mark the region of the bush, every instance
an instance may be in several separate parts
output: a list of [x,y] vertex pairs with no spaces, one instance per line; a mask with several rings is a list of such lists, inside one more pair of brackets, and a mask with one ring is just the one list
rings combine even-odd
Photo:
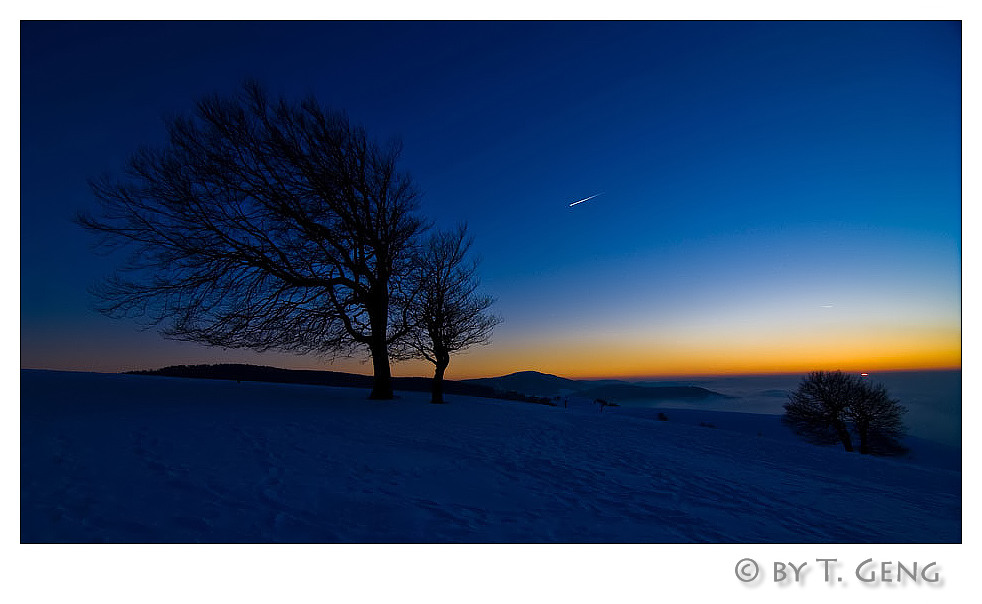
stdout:
[[891,398],[883,385],[873,385],[858,376],[845,374],[841,372],[814,371],[806,376],[784,406],[785,412],[783,422],[806,440],[819,444],[841,443],[846,451],[854,451],[854,442],[858,440],[860,454],[899,455],[907,450],[899,443],[905,432],[902,417],[907,409]]

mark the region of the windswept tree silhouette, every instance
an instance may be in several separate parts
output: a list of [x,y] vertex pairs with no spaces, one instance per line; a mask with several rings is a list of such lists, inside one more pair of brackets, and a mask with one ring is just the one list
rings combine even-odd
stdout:
[[467,227],[461,223],[455,230],[438,232],[432,235],[419,254],[415,282],[417,286],[411,314],[413,328],[407,341],[410,350],[435,364],[431,403],[443,403],[443,379],[453,353],[475,345],[489,343],[494,326],[500,322],[499,318],[487,312],[494,302],[492,297],[478,293],[479,281],[477,274],[478,262],[467,258],[473,240],[467,234]]
[[905,433],[902,417],[906,410],[899,402],[890,398],[884,386],[871,384],[859,377],[840,372],[814,371],[805,377],[784,406],[783,422],[805,439],[818,444],[841,443],[846,451],[854,452],[854,437],[858,439],[860,454],[897,455],[907,451],[900,442]]
[[120,270],[96,289],[102,312],[113,317],[138,316],[170,338],[224,347],[311,353],[333,357],[367,350],[375,368],[371,398],[391,399],[390,346],[408,333],[408,295],[416,242],[427,226],[417,214],[417,191],[410,176],[397,170],[398,144],[378,145],[341,112],[326,109],[311,97],[299,103],[271,99],[257,83],[247,83],[239,94],[225,98],[213,95],[198,102],[192,115],[168,120],[168,142],[159,149],[145,148],[132,156],[122,178],[105,177],[90,184],[102,208],[98,216],[80,212],[75,221],[98,236],[107,250],[123,248],[130,253]]
[[852,378],[840,372],[815,371],[808,374],[799,385],[798,389],[790,394],[788,402],[784,405],[785,413],[782,421],[799,435],[816,444],[832,444],[840,441],[846,451],[853,451],[853,445],[847,422],[846,413],[854,388]]
[[853,398],[847,410],[847,416],[859,440],[859,451],[863,454],[886,455],[897,455],[905,453],[907,449],[899,442],[906,432],[902,416],[907,412],[907,408],[891,398],[883,385],[863,382]]

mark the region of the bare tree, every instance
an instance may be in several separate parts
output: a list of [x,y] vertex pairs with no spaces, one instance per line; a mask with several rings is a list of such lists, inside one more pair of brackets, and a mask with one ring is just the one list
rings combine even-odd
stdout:
[[130,253],[121,270],[97,289],[102,311],[109,316],[141,316],[149,326],[160,326],[165,337],[231,348],[270,349],[334,356],[368,349],[374,366],[373,398],[392,398],[389,346],[408,332],[404,291],[419,234],[427,227],[416,214],[417,192],[410,177],[396,170],[399,145],[381,146],[370,140],[362,128],[351,125],[344,114],[323,108],[312,97],[298,104],[271,100],[258,84],[247,83],[241,93],[230,98],[210,97],[198,102],[193,115],[168,121],[168,143],[159,149],[142,149],[131,158],[122,179],[102,178],[91,186],[101,205],[101,216],[79,213],[76,222],[97,234],[108,249],[126,248]]
[[864,382],[853,397],[847,411],[847,417],[859,440],[859,451],[863,454],[886,455],[897,455],[907,451],[900,441],[906,432],[902,417],[908,410],[897,401],[891,399],[885,387],[880,384],[873,385]]
[[455,230],[439,232],[431,236],[418,258],[416,278],[417,289],[411,314],[414,327],[407,342],[410,349],[435,365],[431,403],[443,403],[443,379],[453,353],[475,345],[489,343],[493,328],[500,322],[499,318],[487,313],[494,300],[489,296],[478,294],[479,281],[477,275],[478,261],[466,259],[473,240],[467,236],[467,225],[460,225]]
[[888,455],[901,453],[905,450],[898,440],[905,434],[901,415],[907,410],[896,401],[891,399],[882,385],[872,385],[858,377],[840,372],[817,371],[809,373],[802,381],[784,406],[785,414],[782,419],[798,434],[810,441],[820,444],[841,443],[846,451],[854,451],[853,436],[859,439],[860,453]]
[[798,389],[790,395],[789,402],[784,405],[785,413],[783,421],[797,433],[809,440],[818,444],[829,444],[841,442],[846,451],[853,451],[852,439],[846,421],[846,412],[853,389],[852,379],[840,371],[833,372],[817,371],[810,373],[799,385]]

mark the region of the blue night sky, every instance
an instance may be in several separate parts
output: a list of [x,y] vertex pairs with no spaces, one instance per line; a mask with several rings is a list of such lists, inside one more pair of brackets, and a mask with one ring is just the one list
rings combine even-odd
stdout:
[[[490,346],[470,351],[451,361],[448,378],[476,377],[532,369],[574,377],[684,375],[713,373],[961,367],[961,25],[957,22],[142,22],[21,23],[21,367],[113,371],[186,363],[238,362],[370,372],[369,364],[212,349],[172,341],[96,313],[86,289],[111,272],[118,260],[93,254],[90,236],[70,221],[77,210],[97,207],[86,180],[118,169],[139,146],[163,142],[163,117],[187,112],[203,94],[235,92],[248,77],[291,99],[313,93],[323,104],[343,109],[378,138],[400,137],[404,145],[402,163],[424,193],[421,211],[442,227],[468,221],[482,262],[482,288],[498,299],[495,310],[503,319]],[[395,364],[396,375],[429,374],[425,363]],[[573,208],[570,202],[603,193]]]

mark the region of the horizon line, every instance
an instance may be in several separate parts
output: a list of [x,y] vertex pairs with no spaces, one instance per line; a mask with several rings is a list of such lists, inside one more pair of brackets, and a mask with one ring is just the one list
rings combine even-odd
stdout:
[[[889,373],[943,371],[962,371],[962,366],[944,367],[900,368],[875,370],[859,369],[826,368],[799,370],[748,371],[744,372],[733,371],[681,373],[656,373],[637,375],[563,375],[535,369],[522,369],[494,375],[483,375],[476,377],[446,377],[447,381],[461,381],[499,378],[521,373],[535,373],[573,380],[591,381],[616,380],[629,382],[634,381],[697,379],[731,377],[754,377],[803,375],[813,371],[842,371],[846,373],[866,373],[870,375]],[[109,370],[52,368],[48,367],[27,367],[21,366],[19,370],[88,373],[115,375],[146,371],[155,371],[169,367],[211,365],[239,365],[271,368],[290,371],[318,371],[339,373],[374,378],[373,374],[322,368],[296,368],[250,363],[237,363],[221,362],[203,363],[177,363],[154,368]],[[403,378],[432,379],[433,375],[398,375],[392,374],[392,378]]]

